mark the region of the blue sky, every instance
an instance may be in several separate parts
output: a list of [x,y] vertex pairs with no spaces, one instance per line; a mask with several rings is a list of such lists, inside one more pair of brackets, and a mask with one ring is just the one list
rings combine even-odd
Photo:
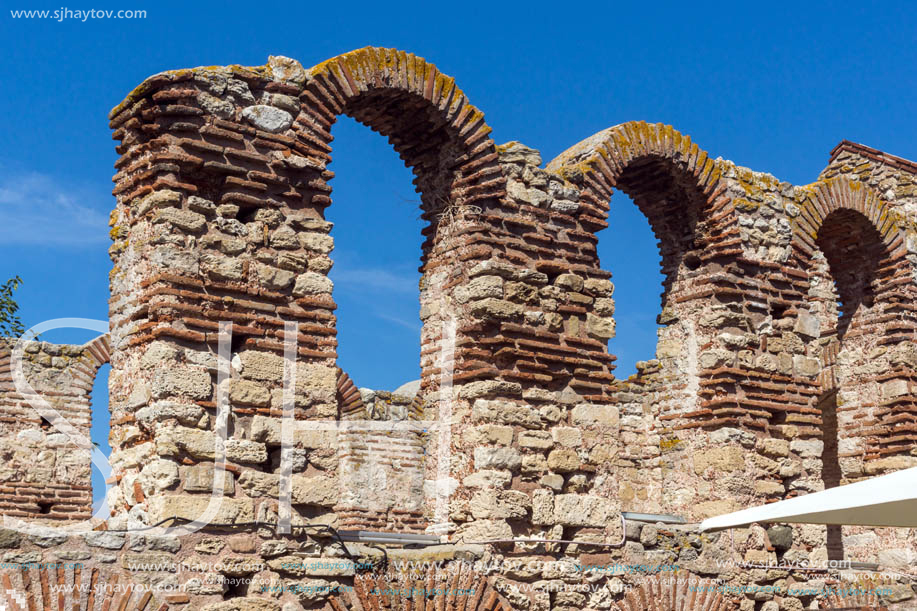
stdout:
[[[287,3],[273,7],[231,3],[100,2],[68,9],[146,9],[142,20],[62,20],[12,19],[9,9],[58,9],[62,7],[14,0],[1,12],[0,63],[4,79],[0,111],[0,281],[18,273],[26,282],[17,294],[26,325],[60,317],[107,318],[107,222],[115,152],[105,113],[148,75],[168,69],[217,64],[262,65],[270,54],[291,56],[307,66],[364,45],[393,46],[422,55],[454,78],[487,117],[497,144],[515,139],[540,150],[546,162],[574,143],[608,126],[635,119],[672,124],[712,154],[798,184],[811,183],[826,163],[830,149],[844,137],[916,160],[915,120],[917,89],[914,10],[906,3],[655,3],[379,3]],[[335,296],[339,304],[340,362],[360,386],[390,389],[419,376],[417,288],[421,222],[410,174],[382,138],[345,117],[335,126],[334,203],[327,216],[335,223]],[[653,357],[661,278],[655,242],[644,218],[624,196],[612,198],[611,227],[599,235],[602,264],[614,274],[619,335],[610,345],[619,358],[619,375],[631,374],[636,361]],[[105,443],[104,391],[99,390],[94,436]],[[90,332],[47,333],[49,340],[79,342],[90,339]]]

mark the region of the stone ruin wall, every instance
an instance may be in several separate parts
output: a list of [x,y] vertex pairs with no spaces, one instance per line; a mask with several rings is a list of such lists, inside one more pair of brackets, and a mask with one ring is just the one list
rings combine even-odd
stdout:
[[[694,528],[621,522],[621,511],[669,513],[696,520],[915,465],[917,260],[917,165],[860,145],[841,143],[817,182],[798,187],[715,158],[670,127],[634,121],[597,133],[544,166],[538,152],[515,141],[496,147],[482,115],[451,79],[422,59],[400,51],[366,48],[305,69],[293,60],[273,57],[265,67],[202,68],[162,73],[147,80],[110,114],[119,155],[112,226],[110,398],[113,481],[107,500],[114,516],[99,531],[70,537],[43,532],[4,535],[5,562],[54,557],[97,561],[92,571],[51,575],[66,582],[116,578],[140,584],[182,585],[181,592],[107,599],[129,607],[226,609],[376,609],[371,587],[385,578],[339,570],[290,569],[304,558],[341,558],[341,547],[319,536],[279,535],[253,523],[277,522],[286,323],[295,324],[297,382],[294,394],[293,525],[334,524],[337,528],[448,533],[449,547],[387,552],[390,559],[558,560],[586,564],[678,564],[686,575],[737,584],[826,586],[837,574],[718,566],[732,558],[757,564],[845,557],[903,568],[917,550],[906,529],[752,527],[725,534],[701,535]],[[337,364],[331,254],[334,238],[323,211],[331,203],[332,124],[343,113],[385,135],[414,174],[427,225],[422,255],[420,385],[416,395],[395,398],[360,391]],[[682,608],[795,609],[849,606],[850,600],[775,595],[696,595],[663,585],[661,577],[567,574],[553,567],[462,573],[454,583],[478,584],[477,595],[456,603],[470,609],[617,609]],[[657,351],[628,379],[616,379],[607,341],[614,336],[613,286],[596,253],[596,243],[615,231],[608,204],[615,188],[633,197],[658,238],[664,282]],[[26,350],[35,377],[52,380],[36,390],[77,394],[59,399],[86,424],[93,366],[42,359],[55,350],[79,361],[90,348],[41,346]],[[210,522],[241,525],[182,536],[118,532],[176,516],[193,519],[205,512],[217,476],[227,494]],[[9,385],[0,387],[5,437],[52,446],[34,421],[21,418],[22,400]],[[301,424],[339,421],[445,421],[448,433],[314,429]],[[30,476],[16,468],[4,472],[0,502],[37,517],[36,501],[22,491]],[[86,459],[75,474],[58,465],[52,479],[83,491],[72,517],[84,519],[90,492]],[[47,606],[46,573],[26,569],[5,578]],[[225,565],[218,572],[148,572],[137,567],[168,559]],[[218,385],[220,323],[232,322],[227,381]],[[225,472],[215,469],[221,396],[228,406]],[[356,586],[345,594],[277,590],[298,583]],[[903,580],[884,604],[906,609],[915,594]],[[549,592],[551,584],[587,581],[599,588],[593,593]],[[360,558],[379,560],[380,551],[350,543]],[[445,438],[449,457],[445,483],[438,459]],[[79,372],[71,391],[57,372]],[[518,537],[579,542],[508,543]],[[79,606],[102,605],[83,594]],[[10,368],[0,353],[0,377]],[[410,608],[396,596],[390,608]]]
[[[13,518],[28,520],[40,519],[85,520],[91,516],[92,497],[90,453],[76,445],[33,408],[30,393],[19,393],[14,383],[12,360],[13,344],[0,339],[0,499],[0,512]],[[58,345],[38,341],[25,344],[22,361],[22,373],[34,391],[83,435],[90,437],[91,409],[91,395],[97,370],[110,359],[107,337],[83,346]]]

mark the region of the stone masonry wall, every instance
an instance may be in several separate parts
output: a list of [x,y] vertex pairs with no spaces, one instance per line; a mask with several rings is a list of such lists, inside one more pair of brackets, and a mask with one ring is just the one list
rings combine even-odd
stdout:
[[[24,568],[5,575],[6,588],[29,593],[37,608],[52,608],[49,583],[131,582],[138,595],[62,595],[57,605],[76,608],[311,609],[700,609],[909,608],[915,595],[904,572],[917,553],[913,538],[902,529],[761,525],[711,535],[698,532],[696,523],[708,516],[808,493],[914,465],[917,418],[917,165],[861,145],[841,143],[817,182],[798,187],[710,155],[670,126],[633,121],[601,131],[544,165],[539,152],[516,141],[496,146],[483,116],[452,79],[421,58],[391,49],[364,48],[308,68],[281,56],[260,67],[206,67],[151,76],[109,114],[118,152],[112,231],[111,310],[112,518],[81,535],[0,533],[4,562],[81,558],[91,565],[81,573]],[[333,229],[323,212],[332,202],[332,126],[345,113],[384,135],[414,174],[426,225],[421,256],[421,380],[402,394],[359,389],[337,365],[332,269]],[[599,262],[596,245],[617,231],[610,197],[617,188],[633,198],[657,236],[664,281],[657,348],[629,379],[616,379],[608,342],[615,336],[613,269],[622,262]],[[790,593],[791,589],[835,587],[859,578],[853,571],[786,569],[787,562],[820,564],[845,557],[900,571],[881,598]],[[420,550],[336,542],[328,528],[439,534],[444,544]],[[206,513],[216,483],[224,492],[202,531],[181,535],[145,528],[173,518],[192,520]],[[467,586],[471,595],[379,594],[378,588],[437,583]],[[292,467],[292,533],[277,532],[282,465]],[[622,511],[684,516],[687,525],[625,521]],[[46,442],[10,413],[2,437]],[[86,349],[43,345],[28,358],[39,368],[53,351],[79,359]],[[293,409],[294,447],[282,462],[284,405]],[[21,408],[0,379],[0,408]],[[385,570],[407,561],[428,562],[402,572]],[[625,566],[668,566],[649,575]],[[296,385],[285,399],[283,382],[295,373]],[[688,583],[723,586],[694,592]]]
[[[12,358],[15,345],[13,341],[0,338],[0,459],[3,465],[0,474],[0,511],[9,518],[70,521],[87,520],[92,514],[92,488],[90,478],[90,453],[71,442],[66,434],[54,426],[53,420],[43,418],[31,405],[31,394],[21,394],[15,385]],[[59,414],[89,439],[91,418],[91,395],[97,370],[109,359],[107,338],[103,337],[82,346],[60,345],[37,341],[25,343],[21,363],[24,380]]]

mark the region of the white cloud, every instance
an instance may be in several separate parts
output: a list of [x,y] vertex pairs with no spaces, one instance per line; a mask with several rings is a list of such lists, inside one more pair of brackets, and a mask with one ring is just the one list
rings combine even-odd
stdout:
[[373,313],[379,318],[408,329],[419,335],[421,331],[422,326],[420,322],[416,320],[415,321],[411,321],[382,312],[377,312]]
[[365,291],[376,291],[413,294],[419,297],[419,275],[414,276],[393,272],[387,269],[375,268],[346,268],[342,269],[332,268],[331,277],[336,286],[343,288],[359,288]]
[[103,244],[108,241],[108,218],[101,205],[90,206],[80,202],[90,199],[80,196],[83,190],[68,188],[50,176],[36,172],[18,173],[0,172],[0,245],[15,245],[76,246]]

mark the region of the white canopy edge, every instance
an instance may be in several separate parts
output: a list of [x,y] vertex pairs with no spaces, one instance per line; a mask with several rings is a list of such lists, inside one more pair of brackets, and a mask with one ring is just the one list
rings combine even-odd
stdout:
[[700,531],[715,530],[745,526],[754,523],[778,522],[841,525],[858,525],[878,527],[917,527],[917,466],[886,475],[777,502],[706,519],[700,525]]

